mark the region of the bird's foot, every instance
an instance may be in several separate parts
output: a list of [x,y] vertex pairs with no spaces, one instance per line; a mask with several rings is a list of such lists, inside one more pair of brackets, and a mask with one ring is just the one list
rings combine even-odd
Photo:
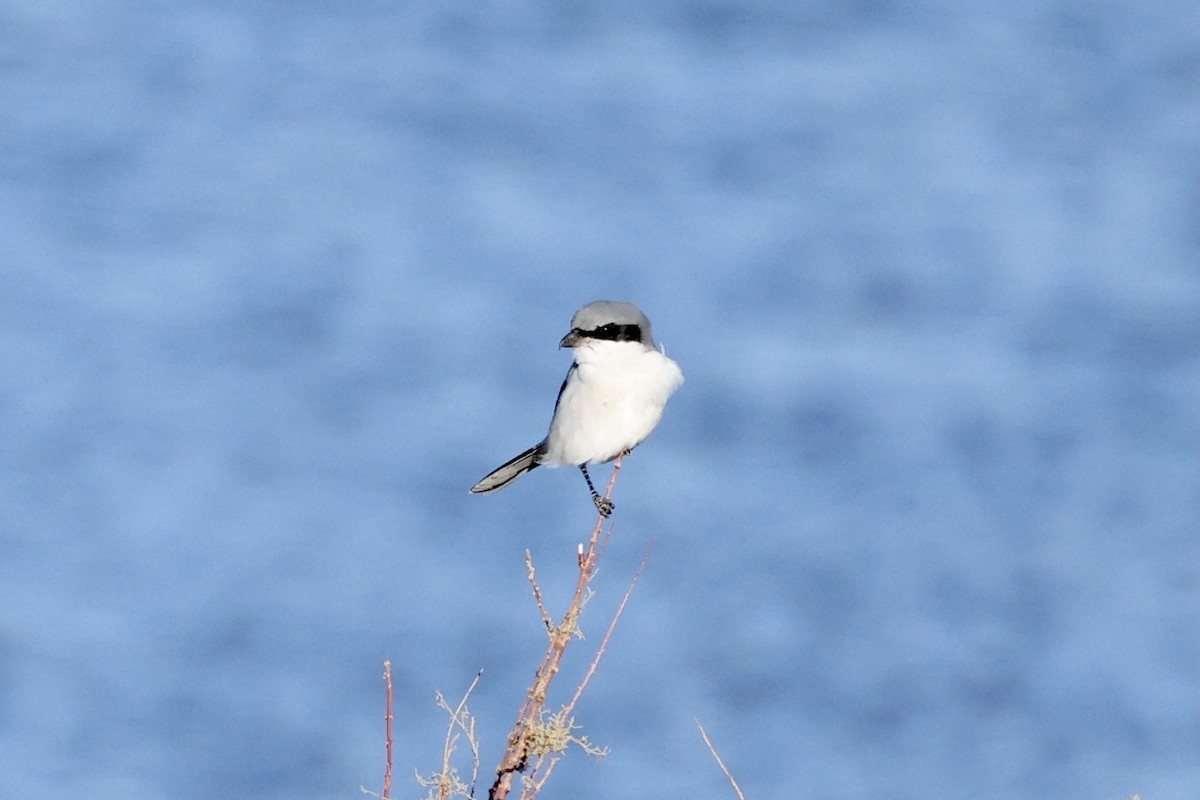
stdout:
[[610,499],[602,497],[597,493],[593,493],[593,501],[597,509],[601,516],[606,518],[610,516],[614,509],[614,504]]
[[588,488],[594,503],[601,516],[606,518],[612,513],[614,506],[611,500],[600,496],[593,483],[587,470],[586,464],[583,464],[579,467],[587,483]]

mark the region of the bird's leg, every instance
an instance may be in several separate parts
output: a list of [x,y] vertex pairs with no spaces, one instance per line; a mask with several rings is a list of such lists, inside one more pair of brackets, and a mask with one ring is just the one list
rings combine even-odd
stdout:
[[580,468],[584,477],[592,497],[594,503],[598,511],[603,517],[607,517],[612,513],[614,506],[611,500],[603,497],[598,493],[593,484],[585,464],[581,464]]

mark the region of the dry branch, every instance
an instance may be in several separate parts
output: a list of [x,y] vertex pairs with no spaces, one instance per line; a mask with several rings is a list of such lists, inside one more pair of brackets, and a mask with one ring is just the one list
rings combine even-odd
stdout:
[[385,660],[383,677],[386,684],[385,722],[386,758],[386,765],[381,798],[387,800],[390,796],[393,762],[393,687],[390,660]]
[[720,768],[732,785],[735,792],[740,800],[745,800],[745,796],[736,780],[718,753],[707,734],[705,729],[698,719],[695,719],[696,724],[705,743]]
[[[570,732],[575,725],[570,713],[591,676],[616,623],[614,619],[588,672],[570,704],[556,715],[545,712],[546,697],[551,684],[558,673],[568,644],[577,634],[579,617],[590,594],[590,584],[596,573],[597,562],[607,537],[602,537],[606,517],[600,515],[597,520],[587,545],[580,545],[577,562],[579,573],[572,599],[561,621],[555,626],[544,604],[530,552],[526,551],[526,564],[534,595],[549,635],[547,649],[538,668],[516,722],[507,739],[507,746],[498,766],[495,780],[489,791],[489,800],[505,800],[510,792],[514,775],[528,769],[531,754],[537,759],[521,793],[522,798],[535,796],[548,777],[562,749],[572,741],[590,749],[585,739],[573,737]],[[547,725],[554,725],[560,737],[565,736],[559,749],[535,746],[547,730]],[[618,455],[604,497],[610,499],[620,470],[623,457]],[[628,591],[617,614],[618,619],[628,597]]]

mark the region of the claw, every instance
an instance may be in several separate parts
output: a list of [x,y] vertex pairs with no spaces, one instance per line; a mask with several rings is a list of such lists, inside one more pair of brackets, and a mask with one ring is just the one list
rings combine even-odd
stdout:
[[614,509],[614,505],[611,500],[600,496],[598,493],[593,496],[593,501],[599,513],[606,518],[610,516]]

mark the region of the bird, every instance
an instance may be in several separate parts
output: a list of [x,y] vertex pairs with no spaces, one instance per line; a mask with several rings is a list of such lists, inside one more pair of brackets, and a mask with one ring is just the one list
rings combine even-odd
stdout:
[[613,512],[613,502],[597,493],[587,469],[587,464],[605,463],[630,452],[647,438],[661,420],[667,400],[684,381],[681,368],[654,341],[649,318],[631,302],[600,300],[583,305],[572,317],[570,331],[559,341],[559,348],[572,348],[574,359],[559,390],[547,435],[537,444],[496,468],[471,488],[470,493],[482,494],[497,491],[538,466],[574,466],[580,468],[597,511],[605,518]]

